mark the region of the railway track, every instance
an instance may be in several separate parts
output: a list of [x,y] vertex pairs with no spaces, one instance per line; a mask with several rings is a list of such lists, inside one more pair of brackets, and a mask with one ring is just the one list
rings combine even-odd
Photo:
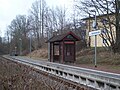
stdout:
[[64,81],[67,81],[73,84],[71,85],[74,86],[74,85],[81,88],[81,87],[84,88],[94,89],[103,90],[120,90],[120,74],[116,74],[105,72],[99,71],[88,69],[77,67],[66,65],[55,63],[43,61],[36,61],[32,59],[23,57],[15,57],[7,56],[3,56],[4,58],[17,62],[30,66],[38,70],[46,73],[51,76],[56,77]]
[[[52,80],[61,84],[62,83],[66,88],[67,86],[67,90],[95,90],[95,89],[88,87],[87,87],[83,85],[81,85],[77,83],[70,80],[65,79],[61,77],[59,77],[53,74],[43,71],[39,69],[39,65],[34,64],[30,62],[27,62],[22,60],[16,59],[12,57],[7,56],[4,56],[0,57],[0,58],[4,58],[1,60],[7,60],[17,63],[25,65],[31,67],[33,71],[35,71],[34,75],[37,75],[35,76],[39,75],[44,77],[45,78],[50,78]],[[62,90],[64,90],[63,88]]]

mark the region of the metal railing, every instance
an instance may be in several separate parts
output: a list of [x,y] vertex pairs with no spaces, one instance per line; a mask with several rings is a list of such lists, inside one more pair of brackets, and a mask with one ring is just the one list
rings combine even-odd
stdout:
[[82,85],[86,85],[85,86],[100,90],[120,90],[120,74],[109,73],[107,72],[99,71],[88,69],[72,66],[61,64],[49,62],[43,61],[36,61],[31,59],[27,60],[28,58],[13,57],[3,56],[6,58],[14,61],[17,62],[27,65],[28,65],[35,68],[48,73],[55,75],[59,77],[61,77],[65,79],[70,80],[74,82],[78,83]]

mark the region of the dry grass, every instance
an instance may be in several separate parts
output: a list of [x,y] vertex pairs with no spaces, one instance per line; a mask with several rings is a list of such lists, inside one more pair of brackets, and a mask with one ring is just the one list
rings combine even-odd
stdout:
[[48,55],[47,49],[42,49],[44,48],[37,50],[36,50],[32,52],[33,53],[26,55],[29,56],[37,58],[41,58],[45,59],[49,56]]
[[[115,54],[109,51],[107,51],[103,48],[97,48],[97,65],[104,68],[110,69],[112,68],[115,72],[115,70],[119,71],[118,70],[120,71],[120,54]],[[82,66],[83,64],[83,68],[85,66],[95,67],[94,66],[94,48],[88,48],[90,49],[85,49],[80,51],[76,53],[76,60],[75,64]],[[47,49],[39,49],[41,50],[37,50],[31,53],[32,59],[34,56],[35,60],[37,57],[38,61],[40,59],[44,60],[42,59],[47,59],[47,54],[48,56]],[[86,67],[88,68],[90,67]]]
[[[101,64],[104,65],[120,65],[120,54],[115,54],[109,51],[107,51],[102,48],[97,48],[97,63],[101,65]],[[94,48],[90,48],[92,49],[85,49],[78,52],[77,51],[76,58],[77,58],[76,63],[79,64],[92,64],[94,61]],[[26,55],[28,56],[32,55],[30,56],[34,58],[47,59],[48,55],[48,53],[47,49],[38,49],[40,50],[36,50],[32,52],[33,53]]]
[[[115,54],[111,52],[107,51],[103,50],[105,49],[101,50],[103,49],[98,49],[97,54],[97,62],[98,64],[109,65],[120,65],[120,54]],[[85,63],[89,64],[94,62],[94,49],[88,49],[78,52],[76,56],[77,56],[77,60],[76,63],[81,64],[85,64]]]
[[95,69],[111,72],[116,73],[120,73],[120,54],[115,54],[109,51],[103,50],[105,49],[98,48],[97,53],[97,66],[99,67],[95,68],[94,67],[94,49],[89,49],[83,50],[77,53],[76,57],[77,55],[77,58],[75,64],[76,64],[82,67]]

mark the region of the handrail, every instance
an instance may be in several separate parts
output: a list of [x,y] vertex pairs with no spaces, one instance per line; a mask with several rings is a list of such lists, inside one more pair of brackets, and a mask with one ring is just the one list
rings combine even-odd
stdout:
[[80,84],[85,85],[89,87],[90,87],[101,90],[120,90],[120,74],[109,73],[107,72],[100,71],[89,69],[82,68],[78,67],[72,66],[61,64],[51,62],[41,61],[36,61],[29,58],[12,57],[4,56],[5,58],[19,62],[24,64],[31,65],[35,68],[39,69],[45,72],[50,73],[57,76],[67,79]]

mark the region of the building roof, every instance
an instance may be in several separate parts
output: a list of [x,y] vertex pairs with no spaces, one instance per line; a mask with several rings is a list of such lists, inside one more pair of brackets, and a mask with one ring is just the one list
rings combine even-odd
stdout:
[[[94,17],[87,17],[82,19],[80,20],[83,20],[94,19]],[[106,16],[108,14],[104,14],[96,16],[98,18]],[[108,15],[115,15],[115,13],[111,13]]]
[[78,41],[81,39],[71,31],[69,32],[64,34],[51,37],[47,42],[59,42],[63,40],[63,39],[69,35],[72,35],[75,40]]

